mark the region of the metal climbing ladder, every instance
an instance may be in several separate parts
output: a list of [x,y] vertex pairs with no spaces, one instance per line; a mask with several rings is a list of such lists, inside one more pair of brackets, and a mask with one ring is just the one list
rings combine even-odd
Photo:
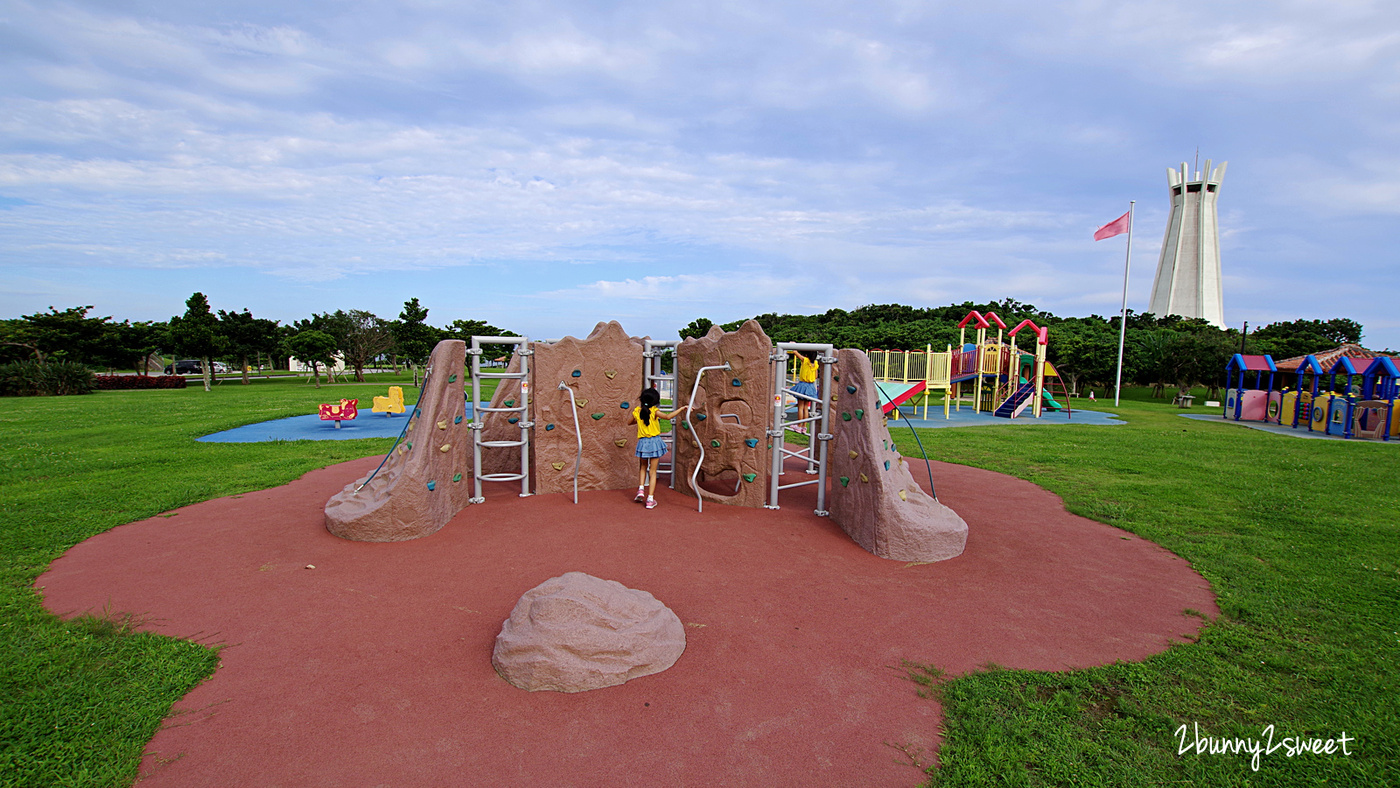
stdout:
[[[773,408],[769,428],[766,433],[771,442],[771,465],[769,477],[769,502],[764,508],[779,510],[778,495],[780,490],[814,484],[818,485],[816,514],[823,517],[829,514],[825,507],[828,444],[834,438],[829,426],[832,374],[831,367],[836,361],[834,345],[827,344],[779,342],[770,357],[773,383]],[[805,397],[792,391],[787,385],[786,363],[789,351],[817,351],[819,355],[817,361],[821,368],[817,398]],[[815,429],[808,429],[809,445],[803,449],[794,451],[786,448],[783,441],[786,428],[791,422],[785,422],[785,396],[806,400],[815,404],[816,414],[795,423],[812,425]],[[781,485],[783,460],[790,456],[804,458],[815,471],[818,478]]]
[[[533,353],[528,337],[501,337],[473,336],[467,353],[471,358],[472,403],[473,409],[471,427],[473,437],[474,497],[470,498],[471,503],[484,503],[482,481],[521,481],[520,497],[529,497],[529,431],[534,425],[529,419],[530,357]],[[520,379],[520,398],[518,404],[508,407],[481,407],[480,384],[482,379]],[[520,447],[521,473],[482,474],[482,449]],[[520,440],[483,441],[484,413],[518,413],[517,422],[520,432]],[[484,372],[480,368],[482,345],[512,345],[520,363],[516,372]]]
[[[680,340],[656,340],[644,339],[643,368],[644,388],[656,387],[664,396],[669,390],[673,411],[676,407],[677,387],[676,381],[675,348],[680,344]],[[668,429],[660,435],[667,447],[667,454],[658,462],[657,475],[664,474],[668,476],[670,488],[675,488],[674,464],[676,428],[674,422],[668,422]],[[663,359],[669,350],[672,360],[672,372],[668,373],[664,371]]]

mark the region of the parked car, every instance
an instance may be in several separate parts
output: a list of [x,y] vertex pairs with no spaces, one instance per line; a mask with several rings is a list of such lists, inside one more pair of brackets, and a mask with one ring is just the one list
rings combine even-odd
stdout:
[[[164,374],[202,374],[203,369],[201,361],[196,359],[177,360],[173,365],[166,365]],[[214,361],[211,366],[214,374],[226,374],[229,368],[221,362]]]

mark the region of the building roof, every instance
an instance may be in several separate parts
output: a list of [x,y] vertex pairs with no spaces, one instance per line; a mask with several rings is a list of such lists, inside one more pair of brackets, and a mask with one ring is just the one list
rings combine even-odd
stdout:
[[[1333,349],[1312,354],[1324,369],[1331,369],[1337,360],[1342,357],[1348,357],[1356,359],[1371,359],[1383,355],[1356,344],[1348,343]],[[1275,362],[1279,371],[1296,371],[1307,356],[1303,355]]]

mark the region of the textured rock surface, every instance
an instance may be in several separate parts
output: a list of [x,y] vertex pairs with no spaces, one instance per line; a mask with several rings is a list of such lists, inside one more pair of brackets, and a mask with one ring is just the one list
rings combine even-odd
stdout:
[[[637,462],[635,457],[636,427],[627,423],[642,387],[643,340],[629,337],[618,322],[599,323],[585,339],[566,337],[553,344],[536,343],[531,361],[535,385],[533,396],[535,425],[532,438],[537,493],[573,493],[575,461],[578,452],[573,409],[577,416],[583,447],[578,483],[579,491],[625,489],[636,486]],[[569,394],[557,388],[561,381],[573,390],[576,405],[571,404]]]
[[391,542],[413,539],[435,533],[469,503],[471,491],[469,479],[471,437],[464,414],[463,381],[466,344],[459,340],[445,340],[436,346],[429,359],[430,374],[424,385],[417,407],[402,438],[374,477],[356,493],[355,488],[365,481],[363,477],[333,496],[325,505],[325,526],[334,535],[357,541]]
[[570,572],[547,581],[526,592],[516,604],[495,641],[491,662],[498,674],[519,689],[577,692],[618,685],[637,677],[662,672],[673,665],[685,649],[685,631],[677,615],[650,594],[580,572]]
[[678,428],[676,489],[696,496],[689,479],[698,461],[701,465],[698,480],[704,500],[744,506],[762,507],[766,497],[768,439],[765,430],[768,419],[772,385],[769,355],[773,348],[770,340],[757,322],[749,319],[736,332],[725,332],[715,325],[704,338],[687,338],[677,347],[678,405],[687,402],[699,368],[729,363],[732,369],[706,371],[695,401],[695,410],[683,419],[693,425],[701,443],[697,444],[683,424]]
[[832,384],[838,395],[830,423],[834,437],[829,448],[828,507],[831,517],[857,544],[879,557],[903,561],[939,561],[961,555],[967,540],[967,525],[960,516],[926,493],[913,481],[908,464],[900,456],[879,407],[869,359],[863,351],[846,349],[838,351],[834,372],[840,379]]

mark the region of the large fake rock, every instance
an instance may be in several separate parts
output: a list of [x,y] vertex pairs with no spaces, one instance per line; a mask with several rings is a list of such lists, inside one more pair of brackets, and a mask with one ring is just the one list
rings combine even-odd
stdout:
[[633,678],[660,672],[673,665],[685,649],[684,629],[677,615],[650,594],[580,572],[570,572],[540,584],[520,597],[496,640],[492,656],[493,667],[507,681],[521,689],[578,692],[622,684]]
[[[535,344],[531,360],[534,391],[533,467],[537,493],[573,493],[574,473],[579,451],[578,435],[582,435],[582,453],[578,468],[579,491],[627,489],[636,485],[638,463],[635,457],[636,427],[627,423],[643,386],[643,340],[629,337],[618,322],[599,323],[585,339],[566,337],[552,344]],[[559,389],[561,381],[573,392],[572,404],[569,391]]]
[[470,503],[471,434],[464,413],[463,380],[466,343],[459,340],[444,340],[436,346],[429,360],[428,373],[415,411],[401,439],[367,484],[363,477],[333,496],[325,506],[325,525],[330,532],[343,538],[360,541],[387,542],[414,539],[434,533]]
[[[705,337],[685,339],[676,350],[678,378],[677,406],[687,402],[700,369],[729,363],[730,369],[711,369],[704,373],[693,411],[685,415],[677,426],[676,474],[675,489],[711,501],[734,505],[761,507],[766,501],[768,435],[766,431],[772,393],[771,362],[772,343],[758,323],[749,319],[736,332],[726,332],[714,325]],[[691,477],[698,462],[697,490],[691,487]],[[693,426],[698,443],[689,428]]]
[[957,514],[923,491],[912,477],[909,466],[898,453],[879,406],[870,361],[863,351],[842,349],[832,373],[840,378],[832,383],[837,399],[829,421],[833,437],[827,454],[830,462],[828,504],[831,518],[864,549],[880,557],[903,561],[937,561],[956,557],[964,551],[968,526]]

